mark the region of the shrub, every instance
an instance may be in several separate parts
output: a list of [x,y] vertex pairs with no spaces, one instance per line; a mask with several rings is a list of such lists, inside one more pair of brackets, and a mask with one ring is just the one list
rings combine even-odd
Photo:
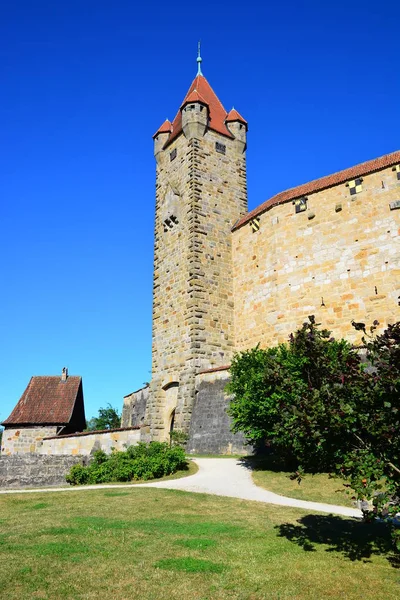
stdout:
[[187,466],[184,450],[177,446],[170,447],[168,443],[152,442],[148,444],[141,442],[137,445],[128,447],[126,451],[114,451],[108,456],[102,451],[95,452],[91,463],[86,467],[79,465],[74,465],[66,478],[67,482],[73,485],[114,482],[118,481],[147,480],[163,477]]

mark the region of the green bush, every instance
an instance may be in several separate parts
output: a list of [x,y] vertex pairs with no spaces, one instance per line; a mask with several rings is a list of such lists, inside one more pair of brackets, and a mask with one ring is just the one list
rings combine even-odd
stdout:
[[184,450],[177,446],[170,447],[168,443],[152,442],[148,444],[141,442],[137,445],[128,447],[126,451],[114,451],[108,456],[102,451],[95,452],[91,463],[86,467],[79,465],[74,465],[66,477],[67,482],[74,485],[114,482],[120,481],[125,482],[135,480],[148,480],[169,475],[187,466]]

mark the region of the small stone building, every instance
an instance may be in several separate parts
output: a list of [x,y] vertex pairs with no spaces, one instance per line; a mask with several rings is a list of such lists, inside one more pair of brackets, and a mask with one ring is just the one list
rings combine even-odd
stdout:
[[83,431],[86,425],[82,383],[82,378],[78,376],[68,376],[68,370],[64,368],[61,376],[33,376],[20,399],[10,415],[2,424],[4,428],[1,452],[6,455],[40,452],[42,441],[44,437]]

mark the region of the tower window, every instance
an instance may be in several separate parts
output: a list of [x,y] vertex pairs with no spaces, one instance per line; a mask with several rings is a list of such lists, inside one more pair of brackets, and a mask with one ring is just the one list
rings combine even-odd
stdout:
[[215,147],[217,152],[218,152],[222,154],[226,154],[226,145],[223,144],[219,142],[216,142]]
[[260,219],[259,217],[255,217],[255,218],[251,220],[249,224],[251,228],[253,233],[259,231],[260,227]]
[[355,195],[360,192],[362,191],[362,183],[363,179],[362,178],[358,178],[350,181],[346,184],[347,188],[348,186],[350,191],[350,195]]
[[399,164],[395,166],[394,166],[392,170],[396,172],[397,176],[397,179],[400,180],[400,164]]
[[170,153],[170,160],[171,162],[176,158],[177,154],[177,148],[173,149]]
[[295,205],[295,212],[296,214],[302,212],[304,212],[307,208],[307,198],[301,198],[294,200],[293,204]]
[[168,232],[169,230],[173,229],[173,227],[179,223],[179,222],[176,216],[174,215],[170,215],[169,217],[165,219],[163,223],[164,227],[164,232]]

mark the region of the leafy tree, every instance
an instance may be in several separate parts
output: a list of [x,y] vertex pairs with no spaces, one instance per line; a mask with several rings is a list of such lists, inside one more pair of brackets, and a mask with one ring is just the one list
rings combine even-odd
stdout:
[[399,420],[400,398],[400,323],[389,326],[382,335],[374,337],[377,321],[370,329],[370,333],[363,338],[366,350],[365,360],[348,342],[332,338],[329,331],[319,329],[312,315],[295,334],[290,336],[289,343],[265,350],[258,347],[236,355],[231,366],[231,382],[227,389],[233,396],[230,407],[234,431],[243,431],[250,443],[269,445],[296,469],[299,477],[305,472],[327,471],[336,473],[347,479],[357,498],[364,501],[365,514],[372,516],[365,501],[373,499],[374,514],[382,516],[392,515],[400,509],[400,451]]
[[87,430],[91,431],[98,430],[102,430],[119,428],[121,425],[121,416],[116,409],[112,407],[110,403],[109,403],[106,408],[100,408],[98,412],[98,417],[92,417],[87,423]]

